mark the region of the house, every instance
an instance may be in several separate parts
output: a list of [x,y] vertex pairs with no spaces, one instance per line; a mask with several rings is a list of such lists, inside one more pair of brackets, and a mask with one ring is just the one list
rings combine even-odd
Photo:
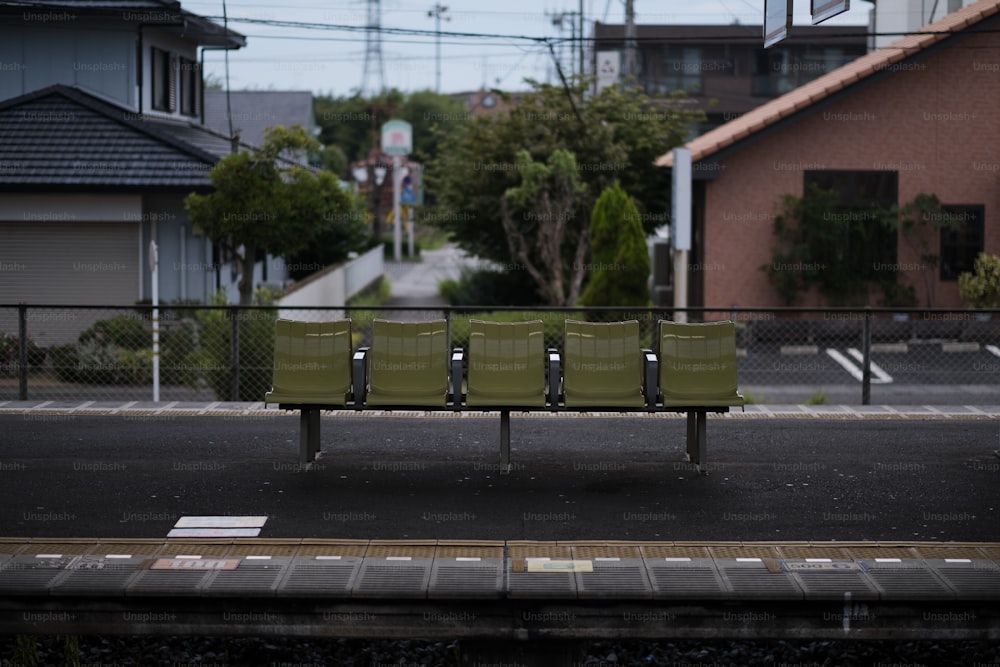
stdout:
[[265,129],[279,125],[287,127],[297,124],[305,128],[313,138],[320,133],[314,114],[312,93],[308,91],[238,91],[206,90],[204,94],[204,126],[227,137],[234,133],[238,133],[240,141],[252,145],[259,146],[263,144]]
[[[1000,37],[1000,0],[980,0],[885,48],[874,51],[689,142],[693,177],[693,246],[688,267],[690,305],[766,307],[785,305],[767,274],[830,268],[806,266],[807,261],[775,264],[773,223],[784,194],[802,197],[809,182],[834,191],[838,199],[828,222],[854,221],[851,233],[833,246],[866,279],[898,277],[899,284],[912,288],[919,306],[962,307],[956,276],[967,269],[978,252],[1000,253]],[[874,219],[875,206],[905,205],[921,193],[932,194],[965,223],[958,231],[923,229],[928,250],[941,258],[939,267],[925,261],[902,234],[885,231]],[[827,299],[814,291],[800,295],[799,305],[828,305]],[[873,290],[869,304],[900,305]],[[658,159],[659,166],[672,167],[672,153]]]
[[[113,0],[96,4],[87,0],[38,1],[29,5],[0,3],[0,266],[13,268],[0,278],[0,303],[129,305],[151,298],[151,271],[146,260],[151,239],[159,245],[159,298],[165,303],[177,300],[204,301],[220,287],[232,289],[236,280],[213,244],[188,220],[182,201],[189,192],[210,190],[208,171],[234,148],[228,138],[202,125],[203,99],[200,55],[207,49],[236,49],[246,45],[244,36],[184,10],[169,0]],[[283,267],[272,258],[258,264],[254,281],[284,282]],[[0,330],[11,330],[8,322],[0,322]]]
[[[866,28],[850,26],[796,26],[782,43],[769,49],[762,48],[762,26],[736,25],[637,25],[638,55],[637,83],[651,96],[665,97],[676,91],[683,91],[688,95],[684,105],[705,111],[706,120],[694,130],[698,135],[731,120],[772,99],[831,71],[866,53]],[[619,63],[624,62],[624,26],[595,22],[593,54],[619,53]],[[597,70],[596,59],[592,65]]]
[[881,0],[873,2],[869,17],[869,28],[872,35],[872,48],[881,48],[896,40],[900,34],[913,32],[963,7],[973,4],[977,0],[939,0],[930,4],[924,0]]

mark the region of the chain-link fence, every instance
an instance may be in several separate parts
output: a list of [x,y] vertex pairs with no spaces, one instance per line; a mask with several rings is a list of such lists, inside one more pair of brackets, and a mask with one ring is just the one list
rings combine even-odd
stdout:
[[[619,309],[505,309],[337,308],[167,306],[158,310],[160,401],[260,401],[271,384],[274,323],[278,317],[311,321],[351,318],[355,347],[371,344],[371,322],[376,318],[403,320],[447,319],[452,347],[467,347],[470,318],[504,321],[543,320],[547,347],[562,349],[564,323],[568,318],[595,321],[639,320],[643,345],[655,350],[655,323],[662,319],[705,321],[728,319],[736,321],[740,388],[750,403],[920,404],[994,404],[1000,402],[1000,311],[979,311],[851,309]],[[0,306],[0,400],[150,401],[153,396],[153,310],[149,307]]]

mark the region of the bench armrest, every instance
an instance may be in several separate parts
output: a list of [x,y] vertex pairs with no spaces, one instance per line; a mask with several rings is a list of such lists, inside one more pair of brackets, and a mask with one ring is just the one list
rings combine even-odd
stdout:
[[555,349],[549,349],[547,354],[548,370],[548,396],[551,409],[557,409],[559,405],[560,391],[560,386],[562,375],[562,365],[560,353]]
[[365,347],[361,347],[355,352],[352,359],[352,377],[354,408],[359,411],[364,408],[366,398],[367,382],[367,356],[370,348]]
[[452,352],[450,362],[451,383],[452,405],[455,410],[460,410],[462,405],[462,394],[465,353],[463,349],[456,347]]
[[658,372],[658,363],[656,355],[650,350],[646,349],[642,350],[643,360],[643,391],[645,396],[647,409],[654,410],[656,406],[658,395],[658,388],[657,384]]

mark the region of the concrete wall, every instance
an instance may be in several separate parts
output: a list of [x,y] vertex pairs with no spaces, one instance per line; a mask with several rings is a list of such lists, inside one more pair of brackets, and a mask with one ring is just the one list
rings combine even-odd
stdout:
[[[366,253],[342,265],[330,267],[299,283],[277,302],[279,306],[332,307],[344,306],[348,300],[374,281],[384,273],[384,250],[380,244]],[[341,318],[344,314],[339,311],[330,311],[320,314],[323,320],[332,320]],[[294,311],[280,311],[280,317],[295,319],[304,319],[303,315]],[[307,319],[317,319],[314,315]]]

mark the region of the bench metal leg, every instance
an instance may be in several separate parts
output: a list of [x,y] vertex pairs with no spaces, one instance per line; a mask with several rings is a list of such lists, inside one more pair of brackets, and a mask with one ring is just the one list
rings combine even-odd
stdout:
[[500,474],[509,474],[511,470],[510,451],[510,410],[501,410],[501,440],[500,463]]
[[318,408],[302,408],[300,414],[300,463],[305,464],[313,461],[320,447],[320,413]]
[[707,413],[704,411],[691,411],[687,413],[687,459],[694,464],[697,471],[701,474],[707,474],[707,471],[703,471],[701,467],[705,462],[707,445],[706,438]]

